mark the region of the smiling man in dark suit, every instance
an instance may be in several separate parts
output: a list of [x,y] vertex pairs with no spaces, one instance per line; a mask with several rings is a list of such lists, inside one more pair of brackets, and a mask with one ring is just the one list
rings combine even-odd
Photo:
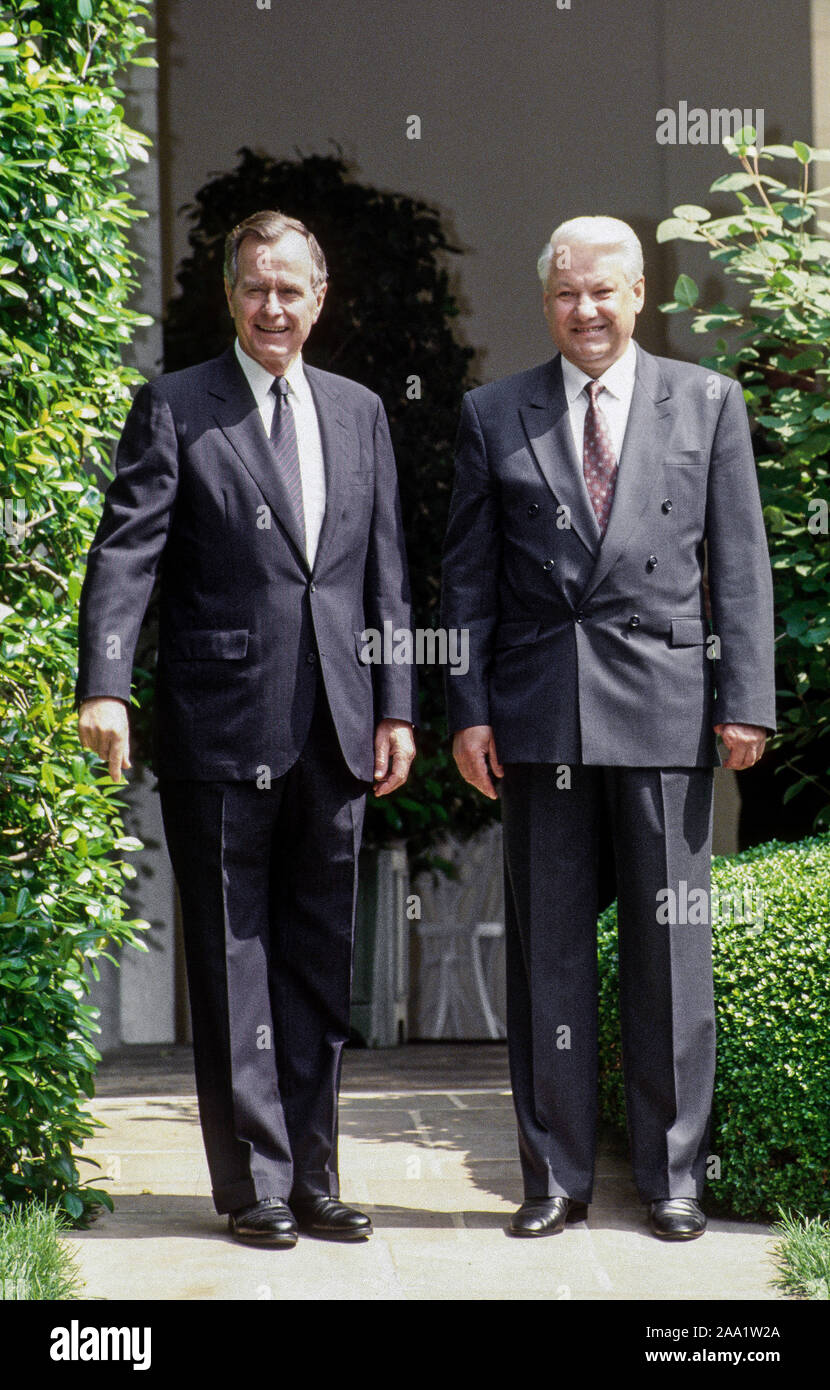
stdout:
[[[576,218],[557,228],[539,262],[546,320],[559,353],[544,365],[470,392],[464,402],[444,563],[443,623],[470,631],[470,671],[447,681],[454,756],[464,778],[492,798],[500,781],[504,828],[508,965],[508,1040],[526,1200],[510,1223],[515,1236],[550,1235],[584,1215],[592,1194],[596,1126],[597,1042],[596,922],[599,890],[612,853],[618,893],[621,1022],[627,1110],[635,1178],[656,1236],[693,1239],[706,1229],[701,1207],[715,1060],[710,923],[672,919],[666,905],[700,889],[709,901],[712,795],[717,733],[727,749],[726,767],[740,770],[757,762],[774,722],[773,635],[770,569],[746,412],[739,383],[692,365],[651,356],[631,340],[644,295],[642,249],[632,229],[615,218]],[[712,628],[707,619],[704,572],[707,556]]]
[[367,787],[384,796],[405,782],[414,753],[415,688],[413,667],[361,663],[364,628],[410,627],[409,586],[394,461],[385,413],[378,396],[350,380],[302,365],[301,349],[323,306],[328,276],[322,250],[302,222],[266,211],[243,221],[226,239],[226,290],[236,343],[216,360],[151,381],[138,392],[119,445],[115,475],[88,561],[80,611],[79,734],[107,762],[114,780],[130,765],[127,710],[135,643],[154,579],[161,579],[154,750],[166,836],[182,902],[200,1113],[215,1203],[238,1239],[278,1246],[296,1244],[298,1228],[323,1238],[361,1239],[372,1233],[369,1218],[338,1201],[337,1112],[342,1047],[348,1032],[357,861]]

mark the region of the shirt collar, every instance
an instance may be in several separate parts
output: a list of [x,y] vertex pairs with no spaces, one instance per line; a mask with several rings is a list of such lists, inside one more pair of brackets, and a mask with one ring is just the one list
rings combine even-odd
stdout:
[[[261,366],[258,362],[245,352],[237,338],[235,342],[235,354],[249,384],[258,405],[268,396],[275,379],[274,375]],[[302,355],[298,354],[285,373],[285,377],[292,392],[299,397],[307,392],[307,379],[303,371]]]
[[[631,388],[636,374],[636,349],[632,338],[623,353],[598,379],[611,394],[618,398],[624,398]],[[562,355],[561,359],[564,385],[569,406],[574,402],[592,378]]]

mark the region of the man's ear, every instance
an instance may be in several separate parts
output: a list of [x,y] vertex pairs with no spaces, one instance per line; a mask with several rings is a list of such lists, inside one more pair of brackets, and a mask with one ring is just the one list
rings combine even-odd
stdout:
[[324,282],[321,288],[316,293],[317,304],[314,322],[316,322],[320,315],[327,290],[327,282]]
[[225,278],[223,282],[228,308],[232,318],[233,317],[233,313],[231,305],[231,299],[232,291],[228,280]]
[[642,275],[632,288],[633,290],[637,291],[639,296],[636,300],[635,305],[635,313],[639,313],[642,309],[644,305],[645,279]]

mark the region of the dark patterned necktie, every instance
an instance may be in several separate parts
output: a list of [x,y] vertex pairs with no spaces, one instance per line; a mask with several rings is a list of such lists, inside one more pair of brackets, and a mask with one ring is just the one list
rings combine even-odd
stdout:
[[601,534],[605,535],[613,501],[618,467],[608,423],[597,401],[597,397],[605,388],[600,382],[592,381],[584,387],[590,398],[585,420],[583,444],[583,471],[589,495]]
[[278,471],[283,481],[298,529],[305,542],[305,524],[298,444],[292,408],[287,398],[289,387],[284,377],[276,377],[270,389],[276,398],[270,436]]

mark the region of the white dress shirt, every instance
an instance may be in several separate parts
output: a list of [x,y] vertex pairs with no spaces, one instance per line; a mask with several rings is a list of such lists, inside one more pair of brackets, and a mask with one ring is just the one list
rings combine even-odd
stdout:
[[[633,393],[636,370],[636,349],[632,339],[623,354],[598,379],[606,389],[599,394],[597,403],[607,421],[617,461],[619,463]],[[569,409],[569,418],[577,459],[582,466],[585,419],[589,401],[584,387],[593,379],[562,355],[561,359],[564,385]]]
[[[284,375],[289,387],[286,399],[292,409],[297,437],[306,535],[306,551],[309,567],[313,566],[326,506],[326,480],[319,424],[312,394],[303,369],[302,357],[299,353]],[[269,440],[276,400],[271,390],[275,377],[245,352],[237,339],[235,343],[236,356],[252,390],[266,434]]]

